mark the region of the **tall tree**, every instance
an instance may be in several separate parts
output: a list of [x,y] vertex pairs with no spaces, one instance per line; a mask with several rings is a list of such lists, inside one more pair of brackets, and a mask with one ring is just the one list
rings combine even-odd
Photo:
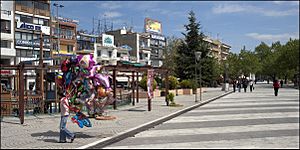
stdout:
[[[201,27],[200,23],[196,21],[195,13],[191,10],[189,13],[188,21],[189,19],[189,24],[185,25],[184,26],[186,30],[186,33],[181,33],[185,36],[178,48],[178,53],[176,61],[177,63],[177,75],[181,80],[186,79],[194,79],[195,77],[195,70],[198,71],[201,64],[201,66],[208,63],[205,62],[211,62],[213,61],[208,61],[207,56],[208,52],[209,53],[206,42],[203,39],[205,35],[201,32],[200,31]],[[200,63],[196,61],[195,52],[202,52],[201,56],[201,60]],[[205,76],[209,74],[209,72],[204,70],[202,73],[203,78],[205,78]],[[211,68],[213,63],[210,63],[210,68]]]
[[180,45],[180,39],[176,38],[174,36],[172,37],[167,37],[167,39],[168,43],[166,48],[164,49],[163,54],[164,62],[162,66],[163,67],[168,69],[170,74],[171,75],[175,76],[176,74],[176,58],[178,54],[177,53],[178,46]]

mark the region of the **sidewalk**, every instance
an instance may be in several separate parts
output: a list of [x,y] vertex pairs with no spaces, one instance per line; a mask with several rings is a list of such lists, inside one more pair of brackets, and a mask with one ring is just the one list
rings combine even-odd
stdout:
[[114,116],[118,119],[112,120],[100,120],[90,119],[93,126],[90,128],[80,128],[75,124],[68,120],[67,127],[69,130],[76,133],[76,138],[73,143],[57,143],[59,138],[59,130],[60,114],[50,115],[30,116],[26,116],[24,124],[22,126],[18,118],[10,117],[5,117],[1,123],[1,149],[14,148],[44,148],[42,149],[59,148],[85,148],[87,144],[89,144],[101,140],[103,141],[142,125],[187,108],[194,106],[226,93],[219,88],[206,88],[202,96],[203,101],[201,102],[195,103],[195,95],[184,95],[175,97],[175,102],[184,106],[181,107],[169,107],[165,105],[164,97],[155,98],[152,102],[152,111],[147,110],[148,107],[146,99],[140,99],[140,102],[134,106],[130,105],[121,106],[116,110],[107,110],[108,115]]

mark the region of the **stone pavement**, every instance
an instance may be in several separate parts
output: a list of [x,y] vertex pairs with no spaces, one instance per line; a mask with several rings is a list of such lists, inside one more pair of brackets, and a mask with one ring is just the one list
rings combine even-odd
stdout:
[[115,136],[123,132],[171,114],[192,106],[198,105],[210,99],[215,98],[221,95],[228,94],[221,90],[221,88],[205,88],[204,90],[202,102],[195,103],[194,99],[195,95],[184,95],[175,97],[175,102],[184,106],[180,107],[169,107],[165,105],[164,97],[156,98],[152,100],[152,111],[147,110],[148,107],[146,99],[140,99],[140,102],[133,106],[131,104],[119,107],[115,110],[107,110],[108,115],[112,115],[118,118],[114,120],[100,120],[90,119],[93,126],[90,128],[80,128],[75,124],[68,120],[67,127],[70,131],[75,132],[76,138],[73,143],[57,143],[59,138],[59,131],[60,115],[58,114],[50,115],[26,116],[23,126],[21,125],[19,119],[15,117],[4,117],[1,123],[1,149],[24,148],[33,148],[50,149],[54,148],[57,149],[64,148],[62,149],[86,148],[86,145],[94,142]]

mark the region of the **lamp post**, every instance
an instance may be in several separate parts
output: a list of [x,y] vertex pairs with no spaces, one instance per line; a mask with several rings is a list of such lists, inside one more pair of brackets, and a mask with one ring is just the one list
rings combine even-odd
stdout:
[[[196,51],[195,54],[195,65],[196,63],[195,70],[195,75],[196,83],[198,83],[197,76],[197,71],[198,61],[202,60],[201,59],[201,56],[202,52]],[[201,62],[200,64],[200,102],[202,98],[201,91]],[[195,102],[198,102],[197,95],[197,88],[196,86],[195,98]]]
[[60,26],[58,16],[58,8],[62,8],[65,6],[55,3],[52,5],[56,7],[56,19],[57,27],[58,35],[57,46],[57,50],[59,54],[60,46]]
[[227,80],[228,77],[227,72],[228,67],[228,63],[224,63],[224,84],[223,88],[224,86],[224,91],[227,92],[229,87],[230,86],[226,84],[229,84],[227,82],[228,78]]

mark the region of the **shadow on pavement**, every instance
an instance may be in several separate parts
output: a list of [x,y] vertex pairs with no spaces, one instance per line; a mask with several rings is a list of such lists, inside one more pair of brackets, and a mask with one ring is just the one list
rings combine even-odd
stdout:
[[[43,137],[43,139],[39,139],[39,140],[43,140],[45,142],[57,143],[59,138],[59,135],[60,133],[56,131],[55,132],[50,130],[49,131],[40,133],[34,133],[30,135],[33,137]],[[95,136],[88,135],[80,132],[75,132],[76,138],[94,138]],[[53,137],[57,138],[58,139],[53,139]]]

